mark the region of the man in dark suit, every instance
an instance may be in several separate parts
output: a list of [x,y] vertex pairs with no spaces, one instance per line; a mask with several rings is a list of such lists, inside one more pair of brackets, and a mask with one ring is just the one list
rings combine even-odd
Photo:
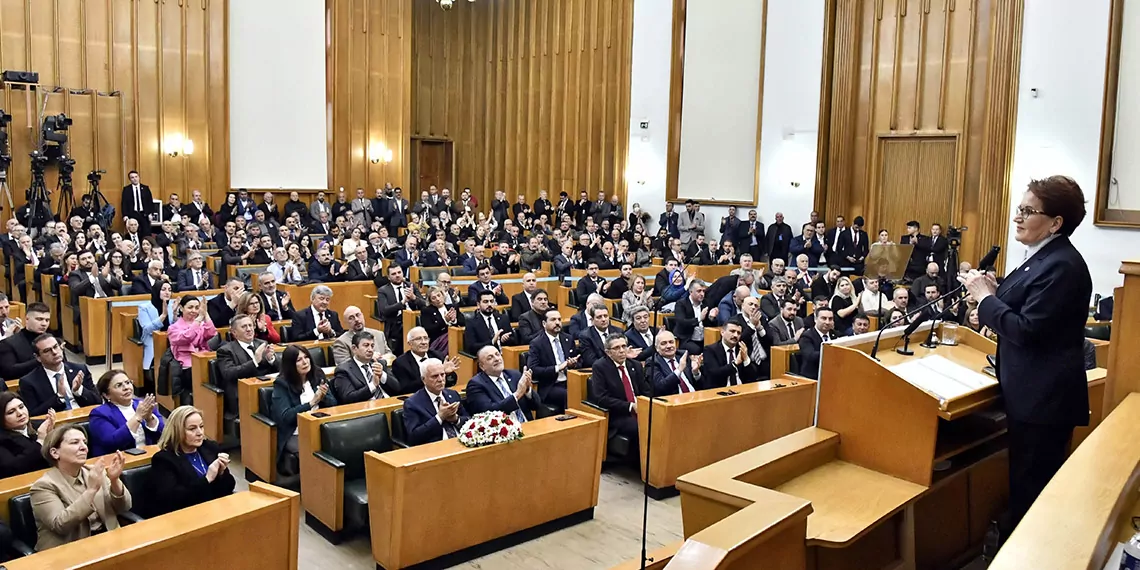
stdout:
[[423,388],[404,401],[404,421],[409,445],[418,445],[457,437],[459,428],[469,419],[469,414],[463,405],[459,393],[445,388],[445,368],[443,363],[435,359],[428,359],[423,365]]
[[920,233],[921,226],[918,221],[913,220],[906,223],[907,235],[902,236],[899,243],[902,245],[914,245],[907,267],[905,277],[907,279],[912,280],[918,277],[922,274],[928,260],[930,253],[930,238]]
[[6,338],[0,341],[0,375],[6,380],[13,380],[21,378],[40,366],[33,343],[38,336],[46,332],[50,325],[50,309],[46,304],[37,302],[27,305],[24,327]]
[[[943,290],[943,282],[940,275],[940,266],[935,262],[927,262],[924,267],[926,272],[913,280],[910,290],[911,298],[916,300],[920,300],[924,298],[927,285],[935,285],[940,291]],[[926,301],[918,303],[921,304]]]
[[707,346],[702,356],[704,367],[704,387],[708,388],[737,385],[754,382],[759,379],[758,363],[753,362],[748,346],[743,342],[742,336],[744,328],[743,317],[737,316],[722,326],[721,341]]
[[85,365],[66,362],[64,358],[63,347],[57,339],[48,333],[44,333],[36,337],[33,344],[39,365],[19,380],[19,391],[31,416],[44,415],[50,408],[60,412],[81,407],[99,405],[103,399],[96,389],[90,372]]
[[942,235],[942,228],[941,224],[935,223],[930,228],[931,234],[929,238],[929,250],[926,260],[935,263],[943,270],[947,269],[946,264],[949,245],[949,241],[947,237]]
[[651,375],[651,380],[656,396],[661,396],[692,392],[703,389],[702,357],[685,353],[678,354],[678,347],[675,336],[670,331],[661,331],[656,338],[654,356],[647,365],[647,375]]
[[489,291],[483,291],[478,298],[478,311],[469,317],[465,326],[463,351],[472,354],[477,354],[484,346],[493,345],[499,347],[514,344],[514,333],[509,318],[506,314],[498,312],[495,308],[495,295]]
[[352,357],[337,366],[334,376],[332,388],[339,404],[357,403],[373,399],[381,399],[394,396],[399,383],[385,369],[383,365],[375,360],[375,337],[367,331],[362,331],[352,335],[351,348]]
[[854,275],[863,275],[865,268],[865,259],[869,252],[870,244],[867,233],[863,230],[864,220],[862,216],[857,216],[853,222],[853,226],[840,234],[838,250],[839,264],[846,267],[854,267]]
[[840,246],[840,241],[843,235],[847,230],[845,217],[841,215],[836,215],[836,226],[828,230],[824,233],[824,242],[826,246],[826,258],[829,266],[833,265],[842,266],[844,259]]
[[765,235],[764,245],[769,261],[776,258],[788,260],[790,252],[790,244],[793,238],[793,233],[791,228],[788,224],[784,222],[784,216],[782,212],[775,213],[775,222],[769,226]]
[[585,299],[591,294],[596,292],[604,295],[608,285],[607,281],[598,275],[599,265],[596,260],[592,260],[587,263],[587,275],[579,279],[578,283],[575,290],[578,299]]
[[674,310],[674,327],[672,331],[680,345],[680,349],[692,354],[701,354],[703,350],[704,336],[703,324],[708,315],[709,307],[702,306],[705,298],[706,286],[702,281],[694,280],[689,287],[689,294],[677,301]]
[[808,378],[818,379],[822,346],[826,342],[836,338],[833,332],[834,324],[834,314],[831,308],[816,308],[813,314],[814,320],[814,327],[807,328],[798,341],[800,358],[800,374]]
[[679,217],[678,213],[674,212],[674,206],[672,202],[666,202],[665,207],[665,211],[659,216],[659,227],[666,229],[668,235],[674,238],[680,238],[679,221]]
[[805,329],[804,321],[797,315],[799,304],[789,298],[785,298],[782,302],[781,312],[774,318],[769,319],[768,332],[772,339],[772,344],[776,346],[797,345]]
[[181,270],[178,274],[176,284],[176,290],[180,292],[211,289],[213,285],[211,274],[203,268],[203,258],[201,253],[196,251],[191,251],[188,255],[186,264],[186,268]]
[[333,294],[332,289],[324,285],[319,285],[313,289],[310,295],[310,307],[295,312],[291,327],[290,342],[296,342],[318,340],[331,340],[343,334],[344,330],[339,320],[339,314],[328,308]]
[[765,225],[757,219],[757,210],[751,209],[748,220],[737,225],[734,234],[721,234],[725,238],[731,238],[740,253],[748,253],[757,261],[761,260],[767,253],[765,242]]
[[274,321],[293,319],[295,311],[288,292],[278,290],[276,276],[269,272],[263,272],[258,277],[260,288],[261,303],[266,313]]
[[811,296],[813,299],[819,297],[826,297],[829,299],[834,295],[839,279],[842,275],[840,267],[832,264],[827,272],[814,280],[811,289]]
[[824,252],[822,244],[816,239],[814,227],[809,223],[803,225],[803,232],[801,236],[797,236],[791,240],[789,247],[789,254],[794,257],[805,253],[808,257],[808,263],[809,267],[815,267],[819,265],[819,258]]
[[1018,207],[1014,209],[1015,239],[1027,248],[1027,258],[1015,269],[1010,271],[1000,286],[980,268],[958,278],[966,284],[969,295],[978,301],[979,322],[997,334],[997,374],[1008,419],[1010,491],[1010,527],[1015,526],[1068,456],[1073,429],[1089,423],[1088,387],[1083,365],[1084,329],[1093,286],[1086,262],[1069,238],[1085,218],[1085,195],[1074,180],[1061,175],[1031,182]]
[[609,310],[605,304],[589,305],[585,311],[590,321],[590,326],[578,333],[577,340],[585,362],[593,362],[605,356],[605,338],[612,334],[622,334],[621,330],[610,324]]
[[214,296],[206,304],[209,317],[216,328],[228,327],[230,321],[235,315],[235,306],[238,299],[245,291],[245,286],[242,280],[236,277],[228,280],[222,294]]
[[140,177],[138,172],[133,170],[128,173],[129,184],[123,187],[121,198],[121,211],[124,218],[134,219],[138,222],[140,230],[144,235],[149,235],[151,227],[149,217],[154,211],[152,192],[148,186],[140,183]]
[[533,373],[529,370],[523,373],[516,370],[505,370],[501,352],[495,346],[486,346],[477,355],[478,364],[481,371],[470,380],[466,389],[466,405],[471,414],[475,414],[490,411],[501,411],[520,423],[524,423],[529,420],[537,409],[535,401],[537,395],[532,382]]
[[381,311],[381,317],[385,325],[385,329],[392,352],[398,355],[403,353],[403,345],[400,341],[404,334],[402,314],[404,310],[421,310],[423,303],[416,288],[405,281],[403,268],[396,264],[391,264],[388,269],[388,279],[389,283],[378,289]]
[[510,302],[507,297],[502,291],[501,285],[491,279],[491,269],[489,265],[483,264],[477,270],[478,281],[471,284],[468,288],[468,297],[471,305],[478,305],[480,296],[484,291],[488,291],[492,292],[497,305],[505,305]]
[[424,264],[420,257],[420,253],[418,249],[418,239],[414,236],[408,236],[405,242],[405,247],[396,251],[394,255],[393,264],[399,266],[406,272],[413,266],[423,266]]
[[[91,252],[85,251],[80,254],[78,259],[79,267],[68,276],[68,284],[73,298],[85,297],[104,298],[110,296],[118,295],[119,281],[109,275],[109,265],[105,265],[101,271],[95,268],[94,256]],[[71,302],[71,300],[65,300],[62,302]]]
[[510,317],[512,322],[518,322],[521,316],[531,310],[532,303],[532,299],[540,290],[537,284],[537,276],[533,273],[528,272],[523,277],[523,291],[514,295],[511,299]]
[[228,324],[233,340],[219,347],[216,352],[217,366],[221,378],[219,380],[224,391],[224,407],[227,412],[238,413],[238,380],[246,378],[250,378],[279,372],[280,362],[270,344],[254,337],[256,329],[253,319],[247,315],[239,315],[232,318]]
[[327,246],[323,246],[318,249],[309,264],[308,277],[309,282],[340,282],[344,281],[348,268],[336,261],[332,257],[331,251]]
[[[381,262],[377,261],[373,261],[368,258],[368,249],[361,247],[356,250],[353,259],[347,263],[348,268],[345,278],[346,281],[377,281],[383,278],[380,269]],[[378,289],[383,285],[377,284]]]
[[544,321],[544,332],[535,337],[529,345],[527,366],[533,373],[534,380],[537,385],[541,401],[548,406],[561,410],[565,409],[567,403],[566,382],[566,370],[579,368],[580,356],[573,340],[569,335],[562,333],[561,314],[556,310],[547,310]]
[[449,360],[446,354],[429,349],[430,343],[430,338],[424,327],[415,327],[407,333],[406,338],[408,350],[396,358],[392,364],[392,373],[388,375],[394,380],[395,384],[392,390],[387,390],[397,395],[412,394],[423,387],[421,371],[421,365],[429,359],[436,359],[444,363],[445,371],[445,385],[454,386],[457,382],[457,376],[455,372],[459,364],[458,357]]
[[154,260],[147,263],[147,270],[145,274],[136,275],[133,279],[129,294],[134,295],[150,295],[156,287],[160,287],[164,281],[169,283],[169,277],[163,273],[164,265],[162,261]]
[[543,322],[546,312],[550,309],[548,293],[544,290],[538,288],[533,297],[528,303],[530,309],[518,316],[518,325],[515,329],[515,334],[518,345],[529,345],[532,340],[543,332]]
[[607,411],[609,419],[609,436],[622,435],[629,439],[632,457],[639,457],[633,450],[637,448],[638,436],[638,426],[637,419],[638,407],[637,396],[651,394],[651,387],[646,379],[643,367],[634,360],[627,358],[628,343],[623,334],[617,333],[605,337],[604,345],[605,355],[593,363],[590,384],[590,400]]
[[640,306],[633,309],[632,313],[629,317],[632,324],[625,332],[631,350],[639,350],[639,354],[630,357],[645,364],[652,357],[655,351],[654,339],[657,334],[657,330],[650,326],[650,312],[648,307]]

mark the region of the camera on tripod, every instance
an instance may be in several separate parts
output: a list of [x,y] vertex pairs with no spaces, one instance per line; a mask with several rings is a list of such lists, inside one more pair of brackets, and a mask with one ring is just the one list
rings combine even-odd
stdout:
[[93,170],[87,175],[87,179],[89,183],[96,186],[100,183],[102,178],[102,174],[106,174],[106,170],[98,169],[100,170]]
[[949,226],[947,228],[947,237],[952,247],[959,247],[961,244],[962,236],[963,232],[967,231],[969,227],[963,226],[961,227]]

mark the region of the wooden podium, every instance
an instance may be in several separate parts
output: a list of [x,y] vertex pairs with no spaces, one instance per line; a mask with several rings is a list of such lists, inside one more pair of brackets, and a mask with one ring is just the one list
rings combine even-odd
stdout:
[[[934,356],[971,372],[951,381],[975,381],[995,347],[991,341],[959,327],[957,345],[926,349],[917,344],[930,328],[928,324],[913,335],[914,356],[903,356],[892,350],[901,340],[902,329],[885,331],[876,362],[869,355],[874,335],[846,338],[823,347],[817,425],[744,452],[678,478],[686,541],[673,560],[679,567],[740,568],[775,555],[787,562],[779,568],[839,569],[904,568],[948,568],[978,554],[989,522],[1003,509],[1008,493],[1008,462],[1004,443],[1005,427],[997,383],[959,391],[950,397],[938,397],[929,387],[938,383],[906,374],[926,389],[905,380],[895,366]],[[712,565],[684,566],[681,560],[701,560],[706,555]],[[1104,378],[1102,369],[1089,378]]]

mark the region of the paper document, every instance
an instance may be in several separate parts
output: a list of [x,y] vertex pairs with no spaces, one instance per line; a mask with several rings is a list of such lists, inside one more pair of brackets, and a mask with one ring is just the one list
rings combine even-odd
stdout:
[[938,355],[932,355],[917,359],[914,359],[889,367],[892,372],[921,390],[939,399],[940,407],[945,410],[947,401],[997,384],[996,380],[988,376],[960,365]]

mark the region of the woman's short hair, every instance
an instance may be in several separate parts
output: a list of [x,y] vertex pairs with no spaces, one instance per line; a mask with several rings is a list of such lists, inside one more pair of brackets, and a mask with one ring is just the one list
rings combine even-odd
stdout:
[[75,424],[64,424],[54,427],[46,436],[41,448],[41,454],[50,466],[54,467],[58,465],[58,460],[51,455],[51,450],[57,449],[61,446],[67,432],[74,430],[79,431],[87,440],[87,432],[81,427]]
[[1083,192],[1077,183],[1070,177],[1059,175],[1055,175],[1043,179],[1033,180],[1029,183],[1028,188],[1042,203],[1045,215],[1052,217],[1062,217],[1062,224],[1059,233],[1064,236],[1071,236],[1086,216],[1085,198]]
[[101,375],[96,384],[97,391],[101,395],[106,396],[114,377],[121,374],[129,377],[125,371],[120,369],[113,369],[107,371]]
[[246,315],[248,307],[256,298],[259,303],[259,310],[257,314],[259,316],[265,313],[265,307],[260,302],[260,298],[257,293],[247,291],[240,295],[235,305],[235,311],[237,315]]
[[174,453],[178,455],[182,454],[182,446],[185,440],[185,431],[186,425],[190,417],[195,414],[202,415],[201,410],[189,405],[183,405],[172,411],[170,415],[166,420],[164,429],[160,437],[158,444],[160,448]]

